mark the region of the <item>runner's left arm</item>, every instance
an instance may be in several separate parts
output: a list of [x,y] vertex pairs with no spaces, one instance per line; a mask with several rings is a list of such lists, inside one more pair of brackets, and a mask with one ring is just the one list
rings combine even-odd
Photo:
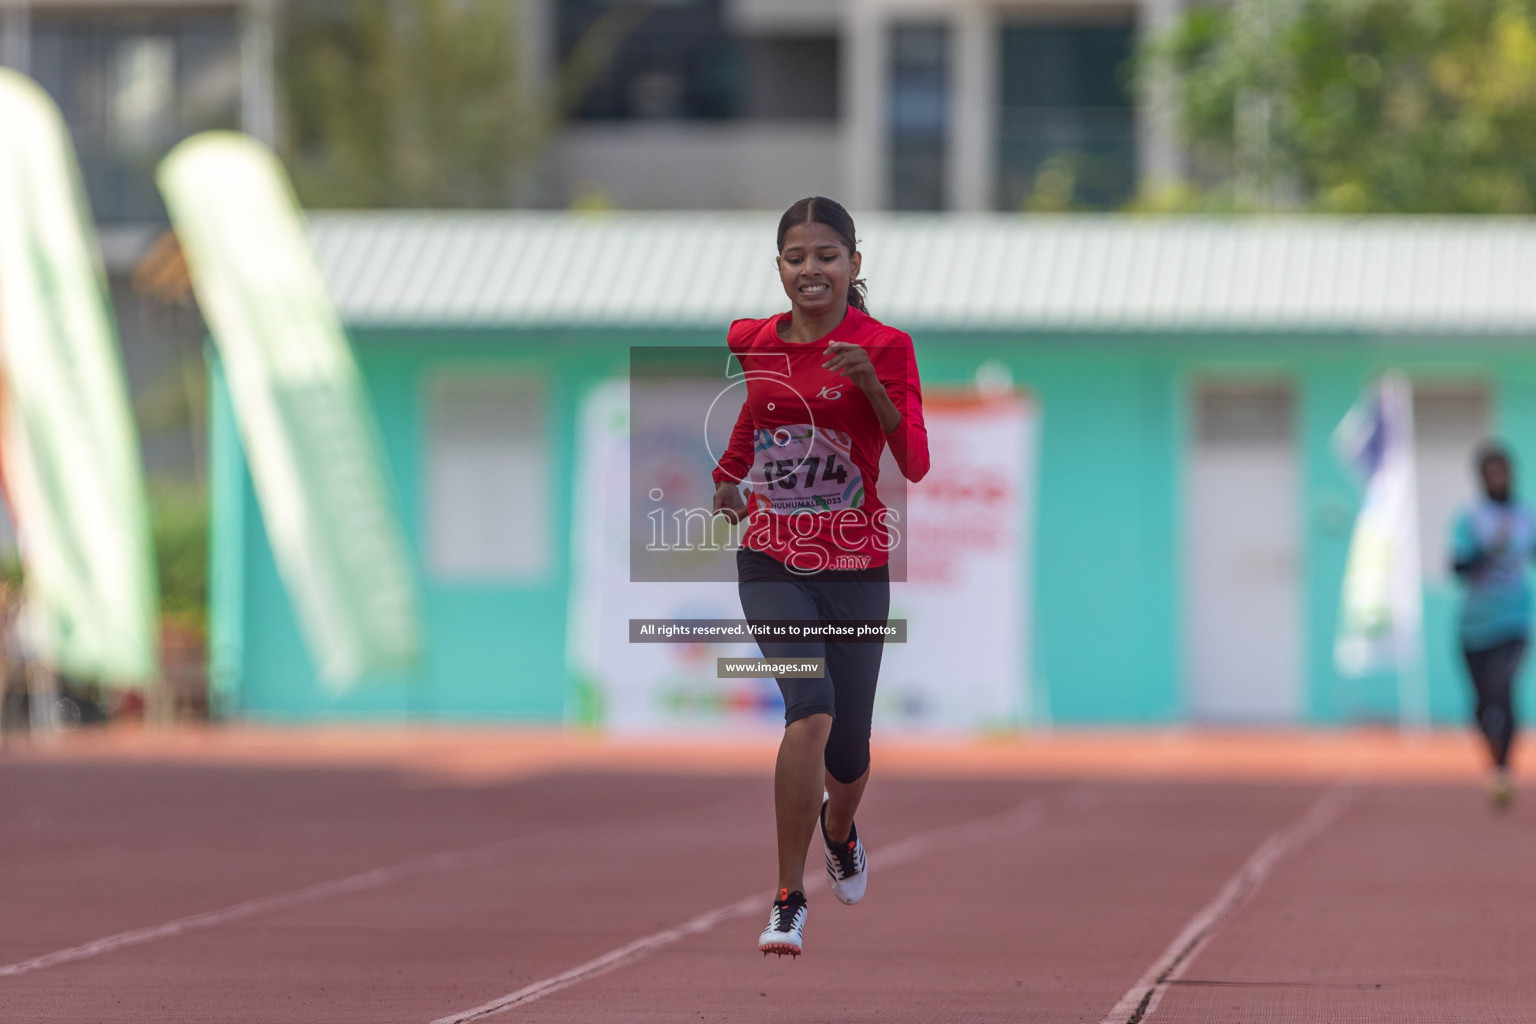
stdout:
[[893,342],[873,350],[878,376],[890,400],[900,414],[900,419],[893,429],[885,432],[885,438],[900,471],[909,481],[918,482],[925,476],[930,466],[928,438],[923,414],[921,388],[915,354],[910,337],[899,333]]

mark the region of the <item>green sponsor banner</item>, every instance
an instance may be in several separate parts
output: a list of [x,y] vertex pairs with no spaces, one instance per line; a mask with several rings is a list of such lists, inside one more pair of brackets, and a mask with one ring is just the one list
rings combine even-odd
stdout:
[[339,689],[366,673],[408,669],[420,648],[419,597],[384,475],[377,427],[343,328],[324,284],[286,175],[276,157],[256,140],[236,133],[214,132],[196,136],[177,146],[161,164],[157,178],[225,369],[235,415],[269,536],[321,678]]
[[142,466],[101,265],[73,151],[57,107],[38,85],[15,71],[0,69],[0,369],[0,456],[27,577],[29,638],[42,662],[71,675],[121,684],[143,683],[157,672],[156,624],[158,600]]

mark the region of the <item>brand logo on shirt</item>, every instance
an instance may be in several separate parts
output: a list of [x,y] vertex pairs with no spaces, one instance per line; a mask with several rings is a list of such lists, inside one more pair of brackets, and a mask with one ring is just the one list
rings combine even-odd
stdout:
[[823,387],[816,397],[826,399],[839,399],[841,396],[842,381]]

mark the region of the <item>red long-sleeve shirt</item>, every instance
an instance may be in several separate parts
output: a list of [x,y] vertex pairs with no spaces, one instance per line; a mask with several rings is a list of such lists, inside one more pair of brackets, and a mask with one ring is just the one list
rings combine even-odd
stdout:
[[[715,481],[743,481],[750,518],[743,544],[804,571],[874,567],[887,563],[894,515],[879,499],[877,484],[882,451],[888,445],[901,472],[909,481],[918,482],[929,469],[928,439],[922,411],[920,382],[911,337],[851,307],[843,321],[827,336],[810,343],[785,342],[779,335],[779,325],[788,326],[789,312],[768,319],[734,321],[727,342],[746,375],[746,398],[726,449],[713,474]],[[851,342],[864,348],[901,419],[894,431],[884,432],[868,398],[848,378],[822,368],[829,343]]]

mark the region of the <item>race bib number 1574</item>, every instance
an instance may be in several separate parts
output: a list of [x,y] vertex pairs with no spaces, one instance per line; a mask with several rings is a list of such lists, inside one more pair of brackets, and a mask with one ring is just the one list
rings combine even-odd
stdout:
[[833,511],[860,507],[863,503],[864,487],[861,473],[851,459],[851,437],[844,432],[819,429],[806,423],[755,431],[755,459],[750,475],[753,486],[752,504],[779,514]]

